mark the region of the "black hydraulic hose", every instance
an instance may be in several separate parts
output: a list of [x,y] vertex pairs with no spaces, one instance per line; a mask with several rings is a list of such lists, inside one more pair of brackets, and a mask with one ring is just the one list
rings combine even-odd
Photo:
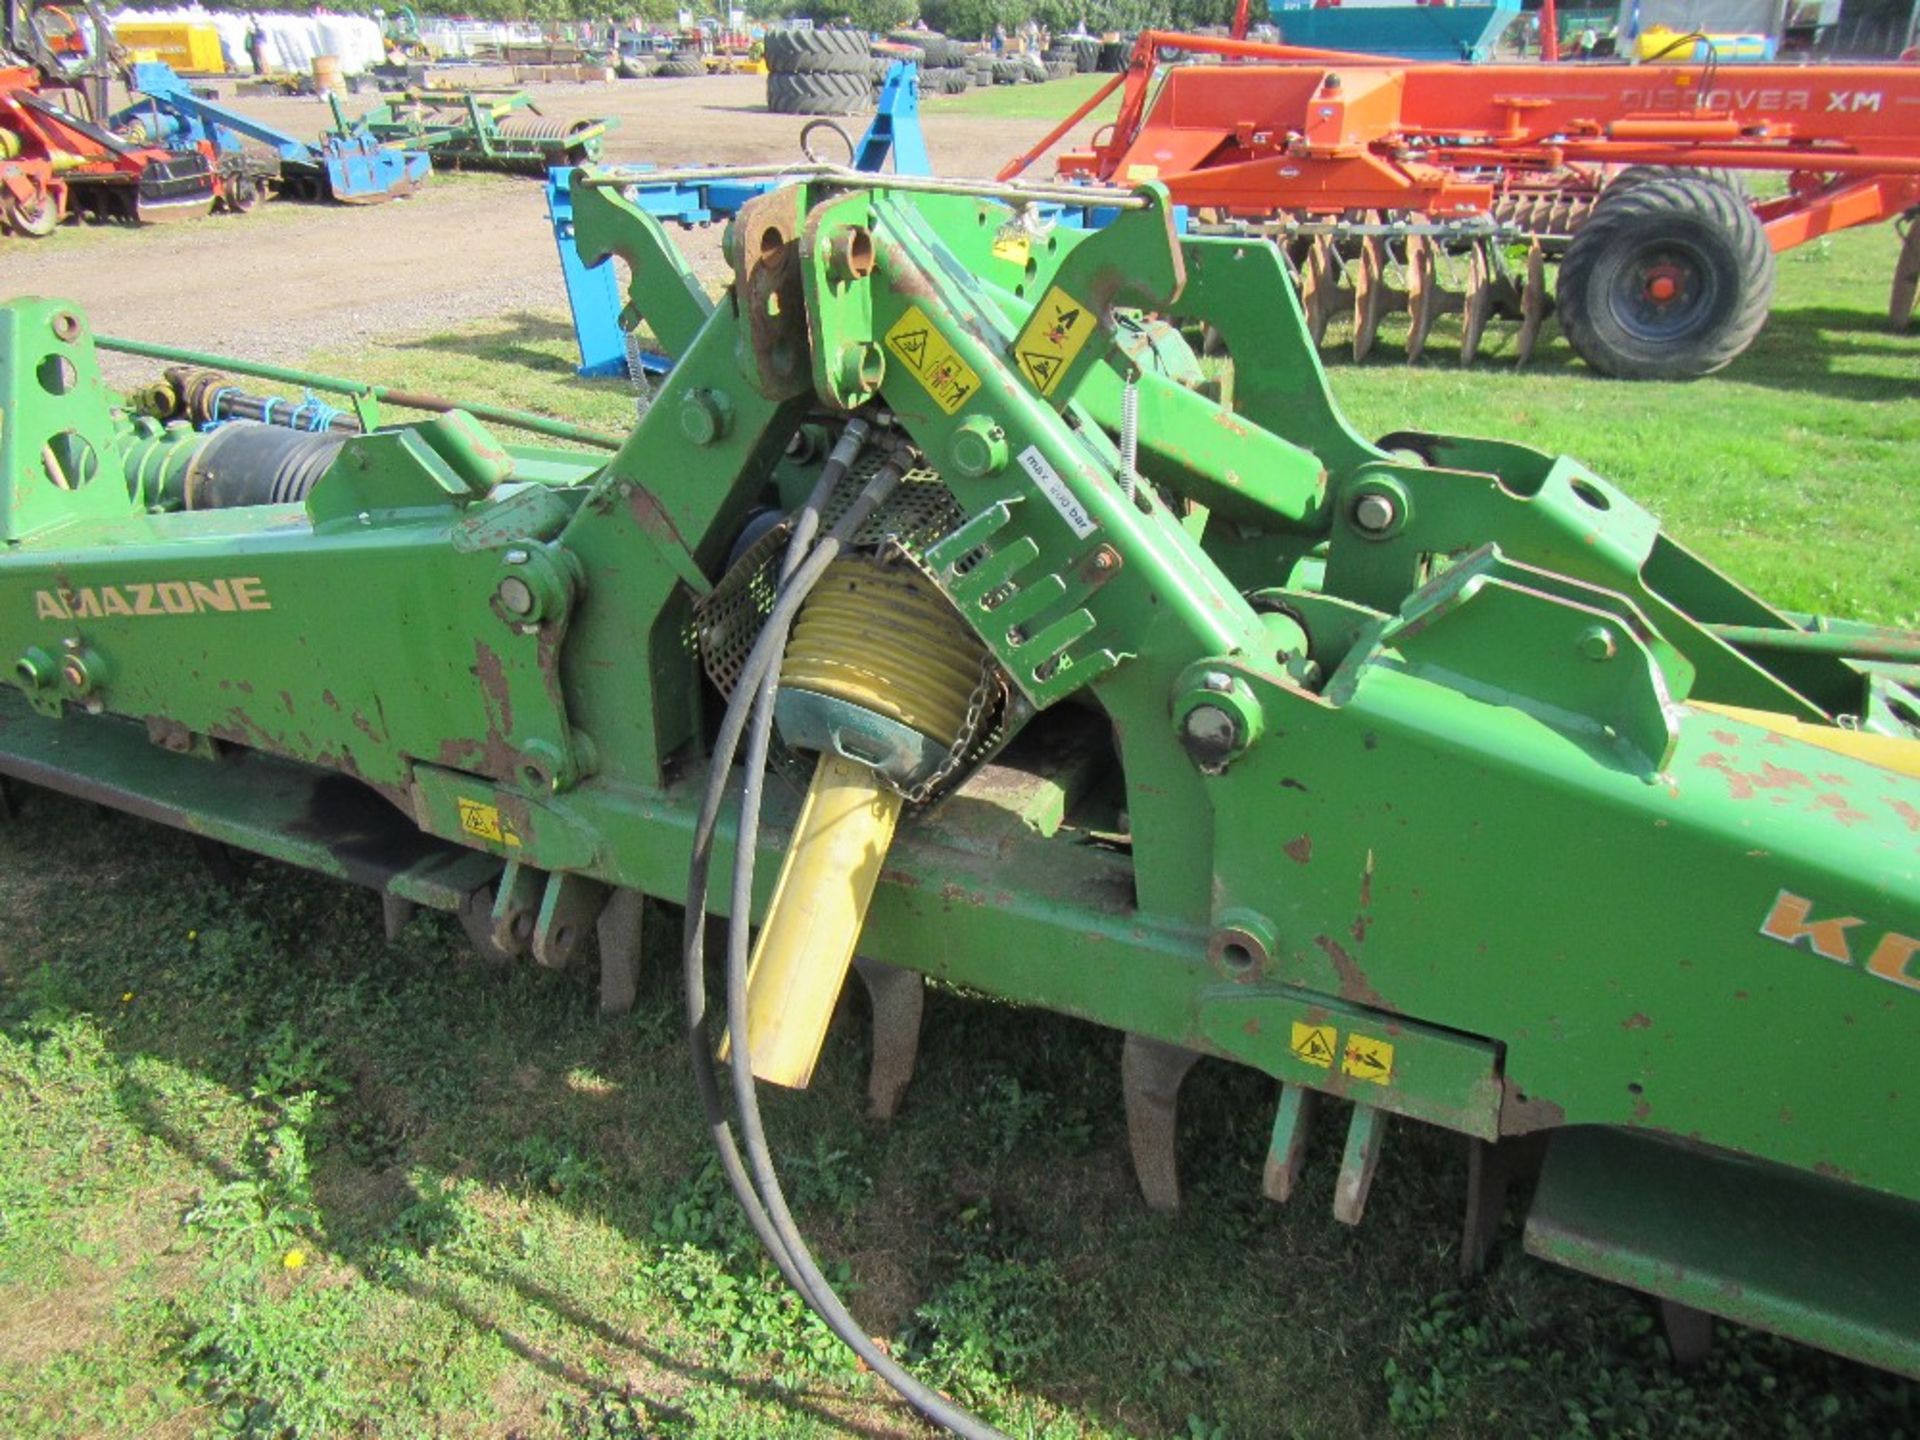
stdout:
[[[817,1266],[792,1218],[779,1185],[759,1113],[746,1032],[745,984],[752,875],[765,761],[772,728],[772,704],[787,633],[798,610],[843,545],[901,477],[901,467],[890,463],[871,481],[853,507],[814,551],[800,559],[806,535],[818,524],[818,505],[810,498],[782,566],[784,584],[741,673],[720,726],[695,834],[689,882],[684,961],[691,1047],[697,1082],[723,1171],[757,1235],[782,1272],[831,1330],[926,1418],[970,1440],[1004,1440],[1000,1433],[945,1399],[905,1371],[866,1336]],[[728,1026],[735,1097],[752,1172],[749,1180],[733,1131],[722,1109],[705,1027],[704,933],[713,837],[732,762],[750,718],[752,725],[735,856],[733,903],[728,949]],[[825,474],[815,497],[822,500],[830,485]]]
[[[774,1259],[788,1285],[804,1294],[805,1287],[763,1209],[757,1202],[723,1106],[708,1047],[704,967],[706,914],[705,907],[713,836],[725,790],[725,783],[748,711],[730,704],[723,717],[694,834],[688,905],[685,912],[683,966],[689,1037],[697,1088],[713,1144],[729,1186],[746,1215],[762,1248]],[[866,421],[851,420],[799,514],[782,561],[780,585],[789,581],[817,531],[821,511],[871,430]]]

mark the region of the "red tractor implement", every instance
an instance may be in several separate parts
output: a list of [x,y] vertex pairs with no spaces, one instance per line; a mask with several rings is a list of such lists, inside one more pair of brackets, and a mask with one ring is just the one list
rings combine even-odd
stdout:
[[[0,134],[8,135],[20,161],[35,165],[64,183],[65,207],[100,219],[117,218],[146,224],[207,214],[220,196],[212,160],[202,149],[176,152],[127,140],[64,109],[33,84],[33,71],[0,71]],[[8,216],[13,227],[26,234],[42,234],[49,225],[22,224],[17,212]],[[44,217],[44,204],[36,213]]]
[[[124,57],[111,42],[111,31],[103,12],[89,2],[79,14],[53,6],[28,7],[20,0],[0,0],[0,230],[29,237],[44,236],[71,213],[145,223],[207,214],[224,194],[210,146],[173,150],[114,133],[106,125],[108,85]],[[6,65],[8,54],[23,57],[25,64]]]
[[[1577,353],[1603,373],[1636,378],[1692,378],[1729,364],[1758,334],[1772,297],[1773,254],[1850,227],[1889,220],[1920,208],[1920,66],[1415,64],[1227,39],[1144,32],[1127,69],[1000,175],[1018,175],[1119,89],[1120,114],[1087,148],[1061,155],[1062,177],[1125,184],[1157,179],[1206,226],[1263,227],[1287,244],[1316,336],[1337,308],[1353,308],[1355,358],[1365,358],[1384,313],[1410,313],[1409,358],[1418,358],[1435,317],[1462,314],[1464,362],[1477,353],[1487,320],[1498,313],[1520,321],[1516,355],[1528,359],[1547,313],[1546,264],[1561,262],[1556,294],[1561,325]],[[1895,278],[1891,318],[1902,329],[1913,314],[1920,240],[1910,236]],[[1766,171],[1785,177],[1784,193],[1750,200],[1733,172]],[[1227,63],[1160,63],[1167,50]],[[1448,294],[1440,282],[1451,270],[1464,278],[1463,290]]]

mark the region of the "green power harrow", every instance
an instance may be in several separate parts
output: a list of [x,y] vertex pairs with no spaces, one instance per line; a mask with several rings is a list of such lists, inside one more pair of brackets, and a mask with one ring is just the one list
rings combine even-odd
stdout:
[[[82,796],[459,914],[482,949],[560,966],[597,930],[607,1003],[630,1003],[643,902],[684,903],[695,1064],[734,1188],[790,1280],[929,1415],[972,1435],[981,1430],[880,1356],[825,1286],[787,1216],[759,1129],[754,1076],[804,1084],[851,962],[875,996],[874,1106],[890,1112],[910,1078],[925,975],[1125,1031],[1122,1083],[1137,1174],[1150,1204],[1174,1205],[1178,1087],[1199,1055],[1242,1063],[1279,1082],[1264,1190],[1288,1198],[1315,1118],[1346,1127],[1335,1209],[1357,1224],[1390,1121],[1445,1127],[1472,1145],[1464,1265],[1481,1261],[1522,1164],[1541,1166],[1524,1232],[1531,1253],[1655,1294],[1691,1325],[1706,1311],[1920,1376],[1920,1158],[1909,1115],[1920,1095],[1920,651],[1913,636],[1775,611],[1662,534],[1652,515],[1579,463],[1499,441],[1410,432],[1369,444],[1336,411],[1278,252],[1258,239],[1177,237],[1160,189],[1092,194],[1118,217],[1097,232],[1045,225],[1054,191],[815,171],[746,204],[728,233],[732,291],[710,304],[658,224],[620,196],[620,173],[584,170],[573,181],[581,253],[631,267],[630,303],[678,363],[613,456],[501,443],[467,413],[349,436],[234,424],[208,434],[134,417],[101,383],[85,317],[59,300],[19,300],[0,312],[0,638],[13,680],[0,721],[0,774]],[[755,920],[729,927],[726,1004],[703,988],[706,916]],[[1229,405],[1185,338],[1208,326],[1232,354]],[[762,787],[770,764],[812,785]]]
[[366,112],[358,121],[349,121],[337,95],[329,94],[334,123],[329,135],[348,142],[358,135],[370,135],[383,148],[427,151],[441,167],[502,170],[544,176],[550,168],[571,166],[598,160],[608,131],[617,123],[610,119],[553,119],[542,116],[526,93],[512,90],[406,91]]

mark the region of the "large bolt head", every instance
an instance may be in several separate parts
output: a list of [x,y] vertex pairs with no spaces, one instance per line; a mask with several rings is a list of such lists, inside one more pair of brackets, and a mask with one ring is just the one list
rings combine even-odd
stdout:
[[999,472],[1008,462],[1008,447],[1006,435],[1001,426],[983,415],[972,415],[962,421],[949,442],[952,465],[962,474],[970,478],[984,478]]
[[708,445],[724,437],[730,427],[732,409],[730,400],[722,391],[695,388],[683,398],[678,418],[683,435],[695,445]]
[[1370,533],[1380,533],[1390,528],[1398,518],[1398,510],[1391,497],[1374,491],[1362,496],[1354,507],[1354,523],[1361,529]]
[[1239,721],[1227,710],[1211,704],[1201,704],[1189,711],[1182,724],[1182,740],[1189,753],[1203,763],[1219,763],[1234,753],[1241,744]]
[[496,590],[496,597],[502,609],[513,616],[525,617],[531,614],[535,606],[535,599],[532,591],[526,581],[517,576],[509,576],[501,581]]

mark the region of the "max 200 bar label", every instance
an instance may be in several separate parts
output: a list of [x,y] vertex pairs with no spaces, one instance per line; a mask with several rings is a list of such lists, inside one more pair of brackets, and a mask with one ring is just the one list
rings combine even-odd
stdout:
[[1083,539],[1094,533],[1096,525],[1092,518],[1058,473],[1035,446],[1030,445],[1017,456],[1018,463],[1033,480],[1079,539]]
[[263,581],[257,575],[209,580],[176,581],[37,590],[33,598],[37,619],[67,620],[124,616],[136,617],[267,611],[273,609]]

